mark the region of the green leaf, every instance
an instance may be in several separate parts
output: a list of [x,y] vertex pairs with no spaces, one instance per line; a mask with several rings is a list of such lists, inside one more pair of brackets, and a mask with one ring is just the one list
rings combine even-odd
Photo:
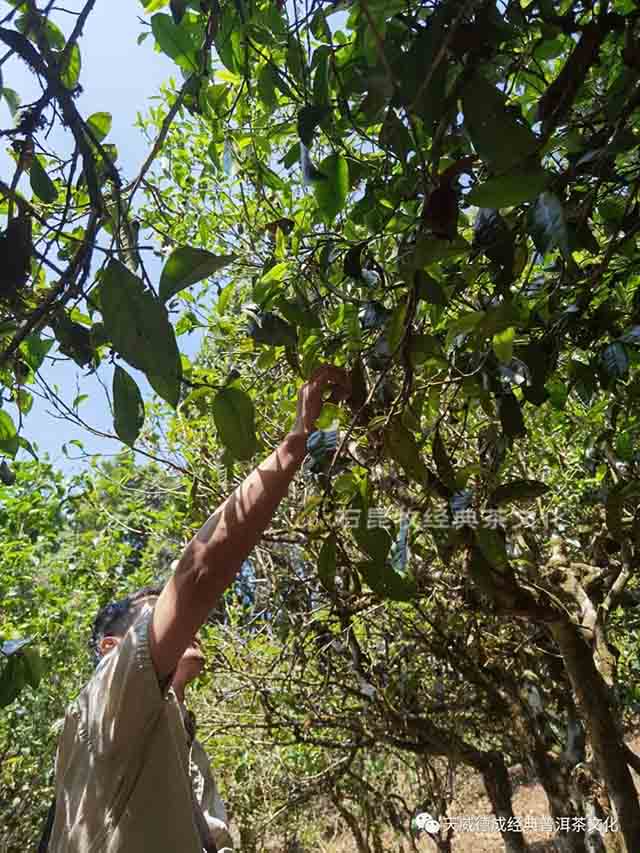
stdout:
[[111,129],[112,125],[112,115],[107,112],[96,112],[89,117],[86,123],[92,132],[94,137],[100,142],[107,136]]
[[507,110],[505,95],[477,73],[467,84],[462,95],[462,99],[465,127],[478,154],[497,171],[505,172],[534,153],[538,147],[539,141],[528,126],[517,121],[515,116]]
[[304,86],[305,80],[308,79],[306,73],[308,69],[305,59],[306,55],[306,46],[296,38],[290,38],[286,55],[285,66],[288,74],[294,78],[297,83]]
[[474,535],[482,555],[493,568],[500,572],[508,571],[510,567],[505,545],[502,535],[495,529],[484,527],[479,527],[474,529]]
[[65,45],[66,40],[64,34],[61,30],[52,20],[26,13],[18,18],[15,23],[16,29],[25,35],[36,45],[41,34],[48,45],[53,51],[62,51]]
[[543,256],[555,247],[559,248],[565,258],[570,258],[567,226],[562,205],[559,199],[552,193],[543,191],[529,212],[528,223],[529,232],[539,253]]
[[276,93],[277,79],[275,71],[271,63],[269,61],[261,70],[258,76],[257,87],[260,98],[262,102],[268,109],[272,110],[277,106],[278,100]]
[[296,329],[277,315],[272,312],[265,312],[258,315],[250,321],[247,333],[254,341],[272,346],[288,346],[295,347],[297,340],[297,333]]
[[165,305],[151,293],[145,290],[142,282],[118,261],[112,260],[104,273],[100,289],[101,308],[105,330],[117,352],[132,366],[144,372],[155,391],[173,407],[178,404],[182,374],[182,366],[174,331],[169,321]]
[[36,648],[27,648],[22,651],[23,667],[26,681],[33,689],[37,688],[45,671],[45,666],[39,653]]
[[450,241],[431,237],[421,236],[417,238],[414,251],[409,265],[415,270],[428,266],[442,260],[446,260],[456,258],[470,250],[471,247],[467,241],[460,237]]
[[185,28],[175,24],[171,16],[163,13],[158,13],[151,18],[151,25],[153,34],[161,50],[187,72],[197,71],[198,65],[194,44]]
[[217,311],[220,316],[224,315],[230,299],[235,289],[233,281],[231,283],[225,286],[220,293],[216,302],[216,307]]
[[54,184],[45,171],[38,157],[34,157],[32,163],[30,170],[30,184],[33,191],[38,198],[45,203],[50,204],[56,202],[58,195],[58,191]]
[[442,482],[452,490],[457,488],[455,470],[449,458],[445,447],[439,432],[437,429],[433,438],[432,449],[434,459],[438,473]]
[[629,368],[629,356],[625,345],[619,341],[614,341],[605,348],[602,354],[602,360],[609,375],[615,379],[622,379],[627,375]]
[[163,269],[160,282],[160,298],[165,302],[181,290],[210,276],[222,269],[236,259],[236,255],[215,255],[205,250],[185,246],[175,250],[167,261]]
[[319,167],[320,172],[327,176],[328,180],[314,183],[314,191],[317,203],[324,218],[330,224],[344,207],[347,199],[349,188],[349,171],[346,159],[338,155],[330,155],[322,161]]
[[280,299],[275,305],[279,307],[287,321],[293,325],[297,326],[301,326],[307,329],[320,328],[322,324],[317,312],[308,307],[303,301]]
[[290,266],[289,262],[285,261],[276,264],[269,269],[260,279],[261,284],[269,284],[275,282],[281,282],[288,271]]
[[328,106],[309,105],[304,107],[299,111],[297,121],[297,129],[299,138],[307,148],[310,148],[313,142],[314,131],[328,113]]
[[247,393],[235,387],[228,387],[217,393],[213,401],[213,415],[220,439],[236,460],[249,460],[257,450],[257,439],[255,434],[253,402]]
[[361,515],[361,522],[360,526],[354,529],[354,536],[360,548],[379,565],[383,565],[390,550],[392,544],[392,540],[388,531],[382,527],[367,527],[365,517],[364,511]]
[[318,576],[323,586],[329,591],[334,591],[335,587],[336,562],[337,548],[337,539],[336,535],[332,533],[324,541],[319,554],[318,561]]
[[287,184],[274,171],[264,164],[262,163],[256,165],[256,169],[258,180],[263,182],[268,187],[279,192],[283,192],[288,190]]
[[[399,71],[401,79],[401,97],[403,104],[422,119],[430,136],[434,125],[442,118],[445,105],[447,73],[447,60],[442,56],[441,48],[444,35],[442,16],[435,12],[429,20],[429,26],[421,28],[420,33],[414,38],[408,53],[402,56],[402,61]],[[444,6],[439,6],[441,12]]]
[[34,372],[38,370],[43,363],[44,359],[54,343],[53,339],[45,340],[35,333],[28,336],[20,345],[20,351],[28,365]]
[[36,462],[39,461],[36,453],[33,447],[30,442],[26,439],[21,436],[17,438],[19,448],[26,450],[33,458]]
[[20,443],[20,439],[17,435],[8,439],[0,440],[0,452],[10,456],[14,459],[21,445]]
[[517,205],[535,198],[546,189],[551,176],[540,167],[524,169],[519,168],[500,176],[490,178],[483,183],[473,188],[466,198],[466,202],[481,208],[499,208]]
[[5,86],[2,90],[2,95],[5,99],[9,107],[12,118],[14,119],[20,108],[21,99],[18,93],[13,89]]
[[429,482],[429,474],[413,435],[403,425],[400,420],[396,419],[385,429],[383,437],[384,445],[387,455],[401,466],[409,479],[426,486]]
[[526,429],[519,401],[512,392],[507,392],[497,396],[498,411],[503,431],[507,437],[512,438],[521,437],[526,435]]
[[486,319],[486,312],[482,311],[473,311],[465,314],[450,323],[447,330],[447,337],[444,348],[448,349],[459,335],[466,335],[475,330],[478,325]]
[[373,560],[357,564],[358,568],[368,586],[382,599],[388,599],[398,601],[408,601],[416,592],[416,586],[414,581],[394,571],[392,567],[386,562]]
[[416,288],[417,298],[422,299],[432,304],[445,306],[447,303],[447,296],[442,286],[436,279],[429,275],[423,269],[417,269],[414,275],[414,284]]
[[389,107],[380,131],[379,138],[380,146],[384,148],[390,148],[403,164],[406,162],[408,154],[412,148],[412,142],[410,134],[407,128],[398,117],[393,107]]
[[235,74],[242,74],[244,70],[244,52],[243,23],[240,17],[243,7],[239,4],[225,4],[217,18],[218,24],[214,42],[219,58],[228,70]]
[[296,100],[295,96],[282,75],[276,67],[274,70],[275,84],[279,91],[286,97],[292,101]]
[[0,410],[0,443],[8,442],[16,438],[17,432],[14,422],[8,413],[4,410]]
[[492,344],[494,352],[499,361],[504,364],[510,364],[513,354],[513,347],[515,335],[515,331],[514,327],[509,327],[497,333],[493,337]]
[[142,4],[145,8],[146,14],[150,14],[166,6],[169,2],[169,0],[141,0]]
[[623,523],[623,510],[625,502],[630,501],[634,507],[637,507],[640,496],[640,481],[633,480],[629,482],[621,482],[617,484],[610,490],[606,500],[605,507],[606,521],[609,531],[616,541],[621,542],[629,535],[626,527]]
[[342,409],[339,405],[327,402],[323,404],[320,414],[317,419],[315,425],[315,430],[329,430],[337,420],[339,424],[341,417]]
[[407,308],[407,300],[397,306],[392,315],[388,325],[387,338],[389,349],[393,354],[399,344],[404,331]]
[[0,707],[6,707],[12,703],[20,693],[25,684],[26,678],[25,679],[24,663],[21,655],[16,655],[11,657],[3,668],[0,674]]
[[492,506],[496,506],[518,500],[531,500],[540,497],[549,491],[549,486],[540,481],[532,480],[514,480],[503,484],[496,488],[489,498],[488,503]]
[[145,412],[142,396],[136,383],[126,371],[120,367],[116,365],[113,380],[114,424],[116,433],[122,441],[132,447],[137,439],[144,422]]
[[314,53],[313,61],[316,63],[316,68],[313,83],[313,102],[320,107],[326,107],[329,103],[329,62],[331,55],[331,48],[326,45],[321,45]]
[[13,469],[9,466],[7,462],[3,459],[0,463],[0,482],[7,486],[11,486],[15,483],[16,475]]
[[297,142],[292,145],[284,156],[279,162],[283,164],[285,168],[290,169],[296,164],[299,163],[300,159],[301,147],[299,142]]
[[74,43],[67,55],[61,70],[61,80],[63,84],[67,89],[72,90],[77,86],[79,80],[81,69],[81,54],[77,44]]
[[409,354],[411,362],[414,367],[422,364],[430,358],[443,359],[443,354],[440,342],[435,336],[429,335],[418,334],[410,336],[409,347]]
[[557,380],[551,380],[546,383],[545,387],[547,391],[549,399],[553,407],[559,410],[562,410],[566,404],[568,396],[568,387],[564,382]]
[[23,388],[19,388],[15,394],[15,401],[18,408],[22,414],[28,414],[33,405],[33,395],[28,392]]

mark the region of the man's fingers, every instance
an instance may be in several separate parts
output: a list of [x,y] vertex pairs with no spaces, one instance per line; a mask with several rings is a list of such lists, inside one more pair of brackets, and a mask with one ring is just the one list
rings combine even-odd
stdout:
[[310,377],[309,382],[315,384],[324,384],[330,381],[336,381],[336,373],[339,369],[332,365],[326,365],[326,364],[316,368]]
[[350,383],[344,383],[339,385],[335,384],[330,384],[331,391],[329,395],[325,400],[325,402],[338,403],[347,400],[351,395],[351,387]]
[[309,382],[315,384],[325,385],[326,384],[338,386],[344,393],[349,393],[351,387],[350,378],[347,372],[342,368],[337,367],[333,365],[322,365],[315,370],[311,376]]
[[347,391],[343,388],[333,387],[331,393],[322,402],[335,403],[343,402],[348,396]]

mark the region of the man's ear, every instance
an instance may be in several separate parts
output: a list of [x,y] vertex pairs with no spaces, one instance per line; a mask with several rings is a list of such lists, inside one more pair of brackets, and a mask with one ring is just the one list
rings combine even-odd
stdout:
[[119,644],[121,638],[113,636],[108,635],[103,637],[100,641],[98,648],[101,658],[109,652]]

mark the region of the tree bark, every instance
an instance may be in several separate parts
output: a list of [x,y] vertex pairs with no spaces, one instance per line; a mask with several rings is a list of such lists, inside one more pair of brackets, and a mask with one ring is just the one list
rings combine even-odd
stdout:
[[[544,720],[537,715],[528,715],[530,751],[537,778],[544,790],[547,798],[550,815],[556,820],[568,817],[584,817],[581,797],[573,797],[576,787],[572,782],[572,771],[576,764],[584,761],[584,734],[571,696],[568,695],[566,748],[562,756],[555,756],[551,751],[555,738],[544,726]],[[554,836],[554,845],[557,853],[586,853],[585,841],[582,833],[560,828]]]
[[[507,825],[510,818],[514,818],[512,806],[512,786],[504,760],[500,753],[490,753],[485,755],[477,767],[482,775],[484,784],[496,818],[504,818]],[[510,831],[506,830],[500,830],[505,847],[505,853],[526,853],[527,848],[522,831]]]
[[638,853],[640,849],[640,806],[637,793],[627,763],[626,749],[611,706],[608,689],[594,662],[591,650],[575,627],[567,621],[556,621],[549,626],[562,654],[567,672],[587,726],[597,766],[607,786],[608,792],[625,846],[626,853]]
[[[553,761],[545,754],[543,749],[535,749],[534,754],[534,762],[538,779],[545,792],[547,799],[551,816],[555,819],[577,816],[575,808],[571,802],[570,792],[565,774],[557,761]],[[554,844],[558,853],[587,853],[584,840],[584,836],[580,833],[560,829],[554,836]]]

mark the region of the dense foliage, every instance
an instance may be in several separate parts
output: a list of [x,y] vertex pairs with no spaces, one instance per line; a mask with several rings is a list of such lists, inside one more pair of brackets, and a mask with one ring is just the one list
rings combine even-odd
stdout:
[[[50,7],[14,0],[0,27],[0,42],[39,77],[43,97],[22,109],[6,78],[2,94],[16,110],[15,126],[5,130],[17,168],[0,186],[5,224],[0,245],[0,381],[21,415],[18,425],[0,408],[1,475],[10,505],[27,481],[69,490],[52,472],[9,462],[29,442],[30,385],[54,352],[92,370],[113,360],[114,432],[129,446],[172,462],[166,473],[128,469],[112,492],[99,473],[77,488],[106,489],[115,504],[90,515],[71,495],[55,520],[53,492],[23,494],[38,529],[30,549],[9,505],[1,581],[9,616],[4,638],[38,636],[55,646],[60,613],[71,583],[83,614],[117,589],[162,576],[178,547],[292,423],[297,387],[322,360],[349,367],[355,388],[348,407],[326,406],[305,468],[238,584],[235,603],[211,616],[220,680],[216,704],[200,697],[221,764],[236,774],[229,790],[247,850],[263,842],[257,827],[288,819],[314,798],[299,780],[311,778],[351,829],[359,850],[381,849],[371,805],[389,790],[382,820],[406,833],[415,807],[446,812],[439,760],[481,772],[496,816],[512,818],[508,764],[528,764],[544,787],[553,816],[616,817],[619,849],[640,850],[640,806],[628,767],[640,764],[622,741],[623,710],[638,701],[635,664],[640,546],[638,423],[640,319],[639,212],[640,14],[631,2],[417,2],[293,3],[147,0],[141,50],[151,41],[176,62],[184,81],[164,89],[164,103],[140,121],[152,147],[137,176],[122,176],[104,112],[82,117],[74,105],[81,72],[81,31],[94,2],[83,4],[72,30],[62,32]],[[11,644],[1,674],[4,700],[13,709],[23,683],[37,684],[40,665],[32,647]],[[61,711],[63,694],[87,673],[81,666],[58,686],[38,687],[23,726]],[[393,769],[398,760],[429,783],[410,804],[393,800]],[[562,851],[603,850],[604,835],[558,830],[556,841]],[[56,157],[44,144],[47,122],[58,117],[72,138],[73,154]],[[165,262],[158,283],[146,271],[142,233],[154,233]],[[206,345],[194,364],[180,354],[179,340],[195,329],[207,330]],[[168,408],[157,416],[128,369],[141,370]],[[248,755],[239,745],[252,728],[275,749]],[[104,534],[81,568],[67,549]],[[53,565],[53,590],[31,568],[42,552]],[[135,505],[122,507],[120,491],[142,477]],[[505,850],[526,850],[523,834],[504,831]],[[12,785],[22,784],[22,750],[12,757]],[[64,633],[75,661],[80,653],[75,632]]]

